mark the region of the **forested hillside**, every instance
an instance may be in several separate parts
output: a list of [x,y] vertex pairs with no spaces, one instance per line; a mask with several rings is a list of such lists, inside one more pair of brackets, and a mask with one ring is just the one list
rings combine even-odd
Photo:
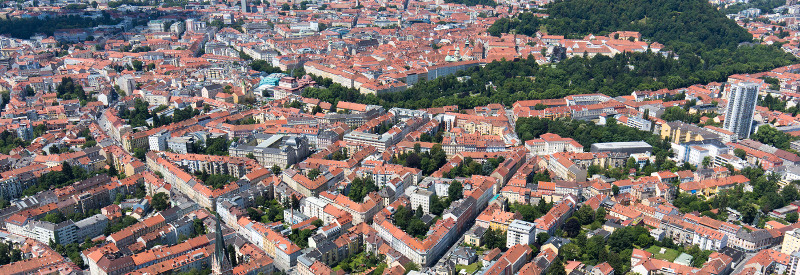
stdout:
[[676,48],[680,52],[684,50],[707,50],[721,48],[732,48],[743,42],[751,41],[752,37],[747,31],[718,11],[705,0],[632,0],[625,1],[607,0],[566,0],[552,3],[546,6],[546,12],[550,16],[545,19],[536,17],[529,13],[523,14],[516,19],[499,19],[488,31],[494,35],[514,29],[519,33],[533,35],[539,30],[555,35],[562,35],[575,38],[590,34],[603,35],[619,30],[640,32],[644,38]]
[[[707,51],[700,56],[688,55],[677,60],[657,54],[635,53],[621,54],[614,57],[597,56],[592,58],[575,57],[558,63],[554,66],[538,66],[533,58],[516,61],[500,61],[489,63],[483,68],[474,68],[462,71],[454,75],[418,83],[406,91],[375,96],[361,94],[354,89],[348,89],[321,79],[317,82],[329,88],[308,88],[302,95],[333,103],[341,100],[380,105],[389,107],[422,108],[456,105],[466,108],[485,105],[489,103],[502,103],[508,106],[519,100],[558,98],[573,94],[599,92],[613,96],[626,95],[635,90],[655,90],[665,88],[673,89],[700,83],[724,81],[730,74],[759,72],[794,63],[794,57],[771,46],[758,45],[753,47],[748,47]],[[458,81],[457,76],[470,76],[470,80]]]
[[49,36],[53,35],[55,30],[62,29],[82,28],[93,27],[105,24],[118,24],[121,20],[112,19],[108,13],[104,13],[104,17],[94,18],[86,18],[78,16],[65,16],[53,17],[45,19],[31,18],[20,18],[0,20],[0,34],[8,35],[15,38],[28,39],[33,35],[37,33],[43,33]]
[[[704,0],[640,0],[622,1],[600,0],[567,0],[547,5],[549,18],[543,19],[526,12],[513,19],[501,19],[488,29],[490,33],[498,35],[512,30],[522,34],[533,35],[539,30],[571,37],[581,37],[590,33],[601,35],[620,30],[641,32],[646,40],[659,42],[666,46],[665,53],[623,53],[613,57],[597,56],[592,58],[576,57],[562,61],[552,66],[538,66],[532,58],[515,61],[499,61],[488,64],[483,68],[472,68],[450,76],[416,84],[405,91],[377,96],[360,94],[356,90],[334,85],[322,85],[329,88],[312,88],[304,92],[304,96],[317,98],[333,103],[344,100],[390,107],[423,108],[453,105],[468,108],[494,103],[502,103],[508,106],[519,100],[557,98],[572,94],[600,92],[611,96],[627,95],[636,90],[674,89],[700,83],[724,81],[732,74],[761,72],[796,63],[798,59],[776,46],[741,44],[752,41],[751,34],[723,15]],[[459,81],[459,76],[469,76],[469,80]]]

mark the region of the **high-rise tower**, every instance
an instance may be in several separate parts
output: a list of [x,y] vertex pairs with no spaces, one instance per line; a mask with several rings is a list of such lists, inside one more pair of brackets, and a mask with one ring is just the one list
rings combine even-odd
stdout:
[[725,119],[723,128],[736,134],[741,139],[745,139],[750,136],[755,108],[758,97],[758,84],[754,83],[736,83],[731,85],[728,102],[725,112]]

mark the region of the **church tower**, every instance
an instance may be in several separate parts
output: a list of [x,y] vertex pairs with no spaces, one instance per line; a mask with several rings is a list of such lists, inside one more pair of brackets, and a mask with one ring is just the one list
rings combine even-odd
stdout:
[[225,251],[226,247],[225,248],[224,238],[221,231],[222,229],[221,224],[222,222],[219,215],[217,211],[217,205],[216,198],[212,199],[214,213],[216,218],[215,241],[215,250],[212,256],[212,274],[225,274],[223,275],[233,274],[233,268],[227,256]]

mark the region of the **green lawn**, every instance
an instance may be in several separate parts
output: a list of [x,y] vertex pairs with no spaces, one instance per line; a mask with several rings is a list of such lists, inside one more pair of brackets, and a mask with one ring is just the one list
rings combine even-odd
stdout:
[[456,265],[456,272],[458,272],[462,269],[466,269],[468,275],[469,274],[473,274],[481,268],[482,268],[482,265],[480,261],[476,261],[476,262],[469,265]]
[[666,248],[665,253],[661,254],[659,253],[661,249],[661,247],[657,246],[651,246],[650,248],[645,251],[652,253],[653,254],[653,258],[664,260],[671,262],[672,262],[678,257],[680,253],[676,250],[672,249],[667,249]]

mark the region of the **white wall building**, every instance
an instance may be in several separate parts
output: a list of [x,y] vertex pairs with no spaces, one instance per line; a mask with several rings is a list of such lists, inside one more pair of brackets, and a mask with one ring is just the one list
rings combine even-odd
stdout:
[[736,134],[740,139],[744,139],[750,136],[757,98],[758,98],[758,84],[754,83],[736,83],[731,85],[730,95],[728,99],[728,104],[725,111],[725,118],[723,128]]
[[520,220],[513,220],[508,227],[507,234],[507,248],[511,248],[515,245],[520,244],[527,245],[533,243],[535,240],[535,225],[536,224]]

